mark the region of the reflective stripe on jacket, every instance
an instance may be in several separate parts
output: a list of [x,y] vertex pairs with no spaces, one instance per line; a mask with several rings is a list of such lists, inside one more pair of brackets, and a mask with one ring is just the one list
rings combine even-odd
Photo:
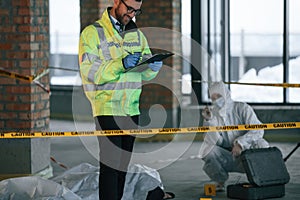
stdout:
[[79,56],[80,70],[84,91],[91,104],[94,117],[104,115],[124,116],[129,115],[131,116],[140,114],[139,109],[139,102],[142,86],[142,80],[152,80],[157,74],[157,72],[153,72],[150,68],[142,72],[125,72],[122,62],[122,59],[130,53],[137,52],[142,52],[142,59],[151,56],[151,52],[148,45],[146,38],[142,32],[136,28],[136,24],[132,21],[125,27],[131,27],[129,31],[124,32],[124,34],[120,35],[112,24],[109,15],[109,7],[103,14],[102,18],[100,20],[96,21],[94,25],[90,25],[85,28],[81,34],[79,46]]

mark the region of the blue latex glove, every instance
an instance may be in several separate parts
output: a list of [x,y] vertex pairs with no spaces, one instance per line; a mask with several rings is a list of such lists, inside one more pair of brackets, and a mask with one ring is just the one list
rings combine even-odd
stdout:
[[136,52],[132,54],[130,54],[124,58],[123,59],[122,61],[123,63],[124,68],[126,69],[135,67],[138,63],[140,59],[141,55],[141,53],[140,52]]
[[150,63],[148,64],[149,68],[151,68],[152,71],[156,72],[160,70],[163,65],[163,62],[161,61],[155,61],[154,63]]

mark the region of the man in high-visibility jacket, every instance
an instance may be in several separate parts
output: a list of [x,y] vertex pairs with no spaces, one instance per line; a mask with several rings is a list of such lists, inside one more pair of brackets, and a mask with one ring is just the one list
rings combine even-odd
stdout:
[[[106,9],[101,18],[92,25],[87,26],[81,33],[79,48],[79,56],[80,70],[84,91],[91,104],[97,130],[111,130],[134,129],[138,127],[139,117],[139,102],[143,80],[150,80],[154,78],[162,66],[163,62],[159,61],[148,64],[148,68],[141,72],[134,72],[134,68],[140,60],[150,57],[151,53],[147,40],[143,33],[138,29],[136,25],[131,19],[141,13],[142,0],[114,0],[113,6]],[[130,160],[135,138],[134,136],[114,136],[106,137],[98,137],[100,149],[100,155],[99,196],[101,200],[119,200],[122,198],[126,172]]]

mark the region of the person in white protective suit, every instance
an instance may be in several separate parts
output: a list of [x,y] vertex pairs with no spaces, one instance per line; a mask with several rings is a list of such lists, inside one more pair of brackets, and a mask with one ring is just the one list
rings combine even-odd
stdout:
[[[228,172],[236,172],[245,173],[240,157],[241,152],[247,149],[256,148],[265,148],[269,147],[268,142],[263,138],[264,132],[263,130],[255,130],[243,131],[237,130],[239,131],[226,131],[210,132],[206,133],[200,149],[199,155],[205,163],[203,167],[204,172],[207,174],[212,181],[216,182],[216,191],[224,191],[225,187],[224,185],[229,176]],[[232,100],[230,92],[223,82],[214,82],[209,88],[209,94],[213,105],[211,109],[207,107],[201,112],[204,119],[203,126],[227,126],[243,124],[261,124],[251,106],[243,102],[236,102]]]

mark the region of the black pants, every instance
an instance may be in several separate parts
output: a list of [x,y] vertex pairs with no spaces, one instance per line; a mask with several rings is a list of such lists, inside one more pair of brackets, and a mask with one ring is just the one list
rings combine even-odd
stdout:
[[[107,136],[109,137],[102,136],[98,137],[100,152],[99,154],[100,160],[99,191],[99,196],[100,200],[119,200],[122,198],[124,187],[126,174],[128,165],[130,161],[134,143],[135,137],[125,135],[127,136]],[[138,124],[139,120],[138,116],[128,117],[124,116],[99,116],[95,118],[96,126],[96,130],[119,130],[134,129],[138,128]]]

